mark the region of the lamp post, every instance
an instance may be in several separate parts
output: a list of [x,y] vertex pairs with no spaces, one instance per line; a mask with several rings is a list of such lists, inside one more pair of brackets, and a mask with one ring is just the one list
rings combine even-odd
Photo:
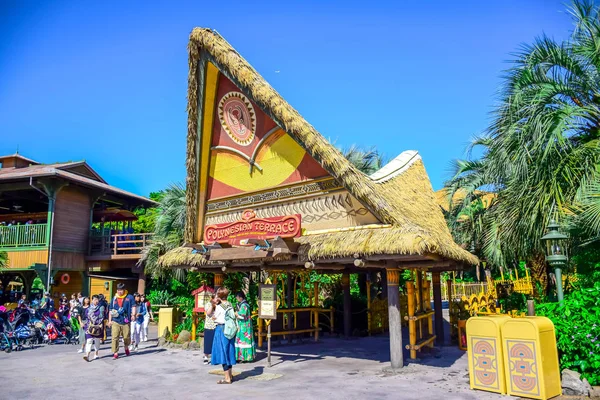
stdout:
[[567,264],[568,258],[566,248],[566,243],[568,236],[562,233],[558,224],[555,220],[551,220],[547,228],[547,234],[540,239],[545,243],[546,260],[550,266],[555,268],[555,272],[557,295],[558,300],[562,305],[563,299],[562,274],[561,267]]

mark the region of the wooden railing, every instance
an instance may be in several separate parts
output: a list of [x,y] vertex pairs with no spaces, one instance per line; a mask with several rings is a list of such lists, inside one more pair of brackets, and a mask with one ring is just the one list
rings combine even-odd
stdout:
[[102,235],[92,234],[90,237],[90,255],[115,255],[136,254],[140,254],[143,248],[150,243],[153,233],[134,233],[130,234],[118,234]]
[[5,249],[15,248],[41,246],[47,246],[47,224],[23,224],[25,225],[0,226],[0,248],[7,248]]

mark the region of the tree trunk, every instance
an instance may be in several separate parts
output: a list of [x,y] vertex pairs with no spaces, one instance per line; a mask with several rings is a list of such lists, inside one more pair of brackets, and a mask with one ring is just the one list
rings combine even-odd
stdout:
[[548,271],[546,262],[543,254],[538,253],[530,258],[528,265],[530,269],[530,273],[535,296],[538,297],[543,294],[547,294],[549,288],[548,283]]

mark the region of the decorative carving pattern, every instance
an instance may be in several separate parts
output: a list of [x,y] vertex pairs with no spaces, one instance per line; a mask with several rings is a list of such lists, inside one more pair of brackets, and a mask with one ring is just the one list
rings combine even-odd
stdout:
[[388,286],[392,285],[394,286],[398,286],[399,284],[400,271],[398,270],[392,269],[388,269],[386,270],[387,276],[387,284]]
[[224,95],[220,100],[218,108],[219,118],[222,126],[232,140],[242,146],[246,146],[250,144],[255,137],[256,127],[256,117],[254,109],[249,99],[241,93],[232,91]]
[[209,213],[232,208],[245,207],[270,201],[279,200],[299,196],[322,192],[329,192],[337,189],[341,189],[341,185],[332,179],[318,182],[311,182],[306,184],[283,188],[257,194],[230,199],[212,202],[207,203],[207,212]]
[[471,356],[472,358],[474,373],[474,385],[476,388],[500,390],[500,384],[498,380],[498,363],[503,361],[498,360],[497,354],[498,356],[496,339],[483,338],[471,336],[472,352]]
[[368,209],[363,208],[356,209],[346,210],[338,212],[336,211],[319,215],[308,215],[303,217],[303,221],[307,223],[311,223],[316,222],[323,220],[336,220],[341,218],[345,218],[349,216],[353,217],[366,215],[368,213]]
[[527,397],[534,396],[539,396],[540,392],[538,373],[536,362],[535,345],[535,341],[513,340],[507,340],[508,359],[511,388],[511,393],[517,393],[527,395]]

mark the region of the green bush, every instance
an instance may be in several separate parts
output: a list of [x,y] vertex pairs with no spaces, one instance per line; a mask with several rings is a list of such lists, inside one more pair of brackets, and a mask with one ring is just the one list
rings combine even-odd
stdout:
[[550,318],[555,325],[561,370],[566,368],[580,372],[593,385],[600,385],[600,282],[596,282],[593,287],[577,290],[565,296],[563,306],[556,303],[549,303],[541,304],[536,307],[536,314]]

